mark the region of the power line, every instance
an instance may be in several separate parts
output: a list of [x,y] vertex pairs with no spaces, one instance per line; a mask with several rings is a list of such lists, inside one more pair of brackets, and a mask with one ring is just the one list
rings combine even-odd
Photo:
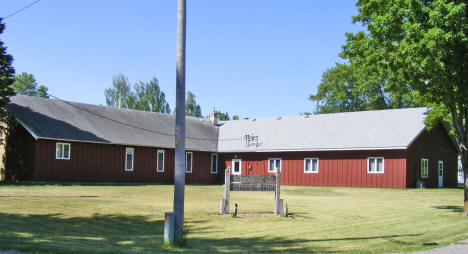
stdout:
[[[126,126],[156,134],[174,137],[176,135],[174,134],[166,133],[158,131],[156,131],[144,128],[131,124],[114,119],[97,113],[81,107],[70,102],[61,99],[51,94],[46,92],[47,95],[57,100],[62,102],[93,115],[97,116],[110,121]],[[195,138],[197,137],[186,137],[184,138],[193,140],[210,141],[220,141],[218,140],[226,141],[243,140],[243,138],[221,139]]]
[[41,1],[42,0],[37,0],[33,2],[20,9],[19,9],[16,11],[5,17],[2,18],[5,20],[21,12],[22,11],[23,11],[28,8]]

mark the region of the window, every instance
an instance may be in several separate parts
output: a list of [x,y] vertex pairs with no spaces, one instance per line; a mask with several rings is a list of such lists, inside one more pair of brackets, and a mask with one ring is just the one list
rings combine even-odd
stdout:
[[191,152],[187,152],[186,155],[186,162],[185,160],[186,166],[186,173],[192,173],[192,169],[193,153]]
[[384,158],[382,157],[369,157],[368,160],[367,169],[367,173],[384,173]]
[[126,148],[125,165],[125,171],[133,171],[134,162],[134,149],[132,148]]
[[218,154],[214,153],[212,153],[211,156],[211,173],[216,174],[218,170]]
[[319,159],[317,158],[305,158],[304,161],[304,173],[318,173],[319,167]]
[[240,159],[232,159],[232,168],[231,172],[233,172],[230,174],[235,175],[241,175],[242,173],[242,160]]
[[70,144],[68,143],[56,143],[56,159],[60,159],[69,160],[70,158]]
[[269,173],[273,173],[276,172],[276,169],[280,169],[278,170],[281,171],[281,158],[270,158],[268,164],[268,171]]
[[426,159],[422,158],[421,161],[421,178],[428,178],[428,159]]
[[164,172],[164,165],[165,155],[165,151],[163,150],[158,150],[157,153],[157,172]]

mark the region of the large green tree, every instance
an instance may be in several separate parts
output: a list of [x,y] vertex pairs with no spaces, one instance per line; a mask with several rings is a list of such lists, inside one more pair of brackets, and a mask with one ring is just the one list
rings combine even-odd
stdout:
[[200,117],[202,116],[201,109],[200,105],[197,104],[195,100],[196,96],[190,91],[188,91],[187,96],[185,110],[186,108],[186,115],[189,116]]
[[427,104],[437,109],[432,111],[426,122],[429,128],[444,115],[449,119],[462,150],[462,162],[465,174],[465,213],[468,213],[468,64],[468,6],[465,0],[358,0],[357,5],[359,14],[353,18],[354,22],[360,22],[366,30],[360,32],[347,34],[347,42],[343,49],[342,56],[349,60],[350,64],[386,75],[386,89],[403,95],[407,93],[407,89],[417,92]]
[[42,85],[38,85],[38,84],[34,76],[25,72],[20,73],[22,74],[15,75],[13,85],[12,83],[12,87],[15,93],[20,94],[32,96],[37,96],[47,98],[49,97],[47,93],[48,92],[48,88],[46,86]]
[[160,90],[158,79],[154,77],[150,82],[143,82],[141,81],[134,86],[135,92],[135,100],[136,98],[135,104],[133,108],[139,110],[149,111],[156,112],[169,113],[171,112],[170,107],[165,98],[165,93]]
[[147,82],[139,81],[141,82],[135,84],[132,91],[128,78],[124,74],[119,74],[113,77],[112,85],[113,86],[105,90],[106,104],[109,106],[132,109],[155,112],[170,113],[170,106],[166,101],[164,92],[161,91],[158,80],[154,77],[151,81]]
[[332,68],[329,69],[322,74],[322,80],[319,86],[316,94],[310,96],[309,99],[317,103],[315,113],[324,113],[345,112],[408,107],[421,105],[421,100],[417,93],[407,86],[404,91],[393,91],[387,86],[388,82],[387,77],[383,70],[377,70],[374,67],[372,71],[361,65],[354,63],[352,64],[346,63],[344,64],[337,64]]
[[[0,40],[0,124],[0,130],[5,130],[5,124],[8,118],[8,113],[6,107],[10,101],[10,97],[15,94],[11,86],[14,81],[14,75],[15,71],[12,65],[13,58],[11,55],[7,54],[6,49],[7,49],[4,45],[3,41]],[[5,24],[2,22],[2,18],[0,18],[0,34],[2,34],[5,28]]]
[[130,84],[127,77],[122,74],[118,74],[113,76],[112,87],[105,89],[106,104],[109,106],[123,108],[131,108],[135,103],[135,99],[130,87]]

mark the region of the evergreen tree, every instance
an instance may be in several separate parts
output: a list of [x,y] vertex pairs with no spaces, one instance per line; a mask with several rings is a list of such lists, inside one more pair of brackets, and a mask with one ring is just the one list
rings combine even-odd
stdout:
[[[13,58],[11,55],[7,54],[6,49],[7,49],[4,45],[3,41],[0,40],[0,124],[0,130],[5,131],[5,125],[7,122],[8,117],[8,113],[6,107],[10,101],[10,97],[14,95],[14,91],[11,87],[14,81],[14,75],[15,71],[12,65]],[[5,28],[5,24],[2,22],[2,18],[0,18],[0,34],[2,34]]]

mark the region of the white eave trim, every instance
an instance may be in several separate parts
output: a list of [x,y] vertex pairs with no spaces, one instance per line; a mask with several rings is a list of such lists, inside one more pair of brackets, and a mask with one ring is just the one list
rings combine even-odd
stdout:
[[26,129],[26,132],[27,130],[29,134],[36,140],[38,140],[39,137],[28,127],[21,121],[17,119],[16,119],[21,126]]
[[426,129],[426,127],[425,127],[421,129],[419,133],[415,136],[407,146],[406,149],[409,149],[412,144],[419,138]]

